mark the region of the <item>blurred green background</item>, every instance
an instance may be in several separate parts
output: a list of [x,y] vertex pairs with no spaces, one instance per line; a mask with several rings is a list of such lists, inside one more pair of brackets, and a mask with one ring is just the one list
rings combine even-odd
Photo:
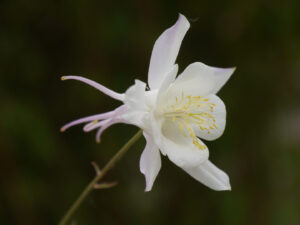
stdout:
[[153,225],[180,224],[251,225],[255,224],[274,225],[300,225],[300,100],[300,2],[296,0],[276,1],[263,0],[199,1],[151,1],[45,0],[1,0],[0,5],[0,207],[0,224],[46,225],[56,224],[85,186],[95,175],[90,162],[95,161],[102,167],[124,143],[138,130],[134,126],[116,125],[104,132],[101,144],[96,144],[94,133],[84,133],[80,126],[63,133],[58,132],[60,127],[70,120],[114,109],[119,103],[91,88],[76,81],[60,82],[60,76],[72,74],[85,76],[122,93],[133,83],[135,78],[146,81],[151,51],[156,38],[167,28],[174,24],[180,12],[190,19],[191,27],[184,41],[177,61],[181,71],[192,62],[200,61],[212,66],[223,67],[237,66],[236,72],[219,94],[227,106],[227,125],[224,135],[214,142],[208,142],[211,160],[230,175],[232,192],[215,192],[198,183],[165,158],[153,189],[149,194],[144,192],[144,177],[139,171],[139,158],[146,142],[141,139],[106,177],[105,181],[119,181],[118,186],[108,190],[93,191],[73,218],[77,225],[116,224],[138,224]]

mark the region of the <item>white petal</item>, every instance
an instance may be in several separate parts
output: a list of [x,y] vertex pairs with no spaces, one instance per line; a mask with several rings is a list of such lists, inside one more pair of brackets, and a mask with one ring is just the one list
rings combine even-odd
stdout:
[[214,118],[215,120],[214,125],[215,123],[216,127],[211,125],[207,126],[203,125],[202,127],[206,127],[208,129],[202,130],[199,126],[193,125],[193,128],[196,135],[202,139],[209,140],[214,140],[220,137],[223,133],[225,128],[226,122],[226,110],[225,106],[223,102],[218,96],[214,95],[209,95],[205,97],[210,100],[206,103],[214,103],[215,105],[212,112],[208,109],[207,113],[211,114]]
[[223,86],[228,80],[234,72],[236,68],[219,68],[211,67],[214,72],[215,82],[215,86],[212,92],[214,94],[216,94]]
[[183,89],[187,89],[188,85],[191,93],[196,89],[198,94],[201,94],[202,96],[210,94],[216,94],[227,81],[236,69],[234,68],[225,68],[227,69],[212,67],[204,64],[200,62],[196,62],[191,64],[186,68],[182,74],[180,74],[174,83],[174,88],[180,89],[179,91]]
[[196,63],[191,64],[184,70],[182,74],[179,75],[173,84],[172,84],[167,92],[168,98],[171,96],[181,96],[182,92],[184,95],[201,96],[205,96],[211,93],[214,88],[215,84],[215,82],[213,72],[209,67],[204,64],[199,62],[194,62]]
[[144,82],[137,80],[135,80],[135,84],[128,88],[126,92],[125,91],[125,96],[124,101],[125,105],[129,108],[143,109],[146,107],[145,104],[145,93],[146,85]]
[[149,135],[144,132],[144,135],[146,139],[146,146],[141,156],[140,161],[140,170],[145,176],[146,182],[146,186],[145,191],[150,191],[161,167],[161,162],[160,153],[158,148]]
[[207,160],[199,166],[194,168],[183,168],[186,172],[194,178],[210,188],[214,190],[221,191],[227,190],[231,190],[231,188],[229,178],[227,174],[218,168],[208,160]]
[[158,89],[157,99],[159,99],[162,94],[166,91],[171,84],[172,83],[174,82],[178,71],[178,66],[179,65],[175,64],[172,69],[165,77],[160,86],[159,91]]
[[188,134],[184,135],[176,125],[170,120],[165,120],[162,126],[161,142],[159,146],[160,149],[163,154],[167,155],[169,159],[179,167],[193,167],[197,166],[208,159],[209,153],[207,147],[203,144],[201,140],[198,140],[200,144],[204,145],[204,149],[200,149],[193,144],[193,140]]
[[180,14],[178,19],[175,25],[164,31],[156,41],[153,48],[150,63],[148,75],[148,83],[151,89],[158,89],[164,77],[172,68],[174,64],[178,54],[180,47],[182,41],[186,33],[190,26],[189,22],[187,20],[184,16]]
[[143,122],[146,112],[147,107],[146,100],[145,91],[146,85],[145,83],[138,80],[136,80],[134,85],[133,85],[126,91],[124,100],[124,104],[126,108],[126,112],[122,114],[121,118],[127,122],[127,123],[135,125],[143,129],[144,127],[144,122]]

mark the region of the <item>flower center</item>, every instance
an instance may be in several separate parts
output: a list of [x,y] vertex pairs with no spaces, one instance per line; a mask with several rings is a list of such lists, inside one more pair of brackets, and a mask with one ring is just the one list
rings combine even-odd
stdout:
[[175,101],[165,106],[163,115],[166,117],[171,118],[173,122],[177,125],[180,131],[185,138],[188,134],[193,140],[194,145],[201,150],[208,148],[203,144],[199,140],[196,136],[192,126],[198,126],[202,131],[206,131],[209,135],[211,129],[217,129],[215,122],[215,118],[212,114],[216,105],[208,101],[211,99],[205,97],[199,96],[190,96],[192,95],[185,96],[183,91],[180,97],[175,96]]

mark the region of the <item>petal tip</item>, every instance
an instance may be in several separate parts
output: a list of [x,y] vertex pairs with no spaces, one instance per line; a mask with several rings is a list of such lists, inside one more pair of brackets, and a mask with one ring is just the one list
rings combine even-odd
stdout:
[[217,187],[209,187],[212,189],[216,191],[231,191],[232,190],[230,184],[222,184],[224,185],[220,185]]
[[237,67],[235,66],[233,67],[231,67],[223,69],[223,70],[225,73],[226,74],[229,76],[231,76],[235,71]]
[[230,183],[229,178],[225,181],[223,181],[225,182],[216,189],[218,191],[231,191],[232,190],[231,187]]
[[184,22],[187,27],[188,29],[190,26],[190,24],[188,20],[183,14],[179,13],[178,19],[178,23],[180,20],[181,22],[182,20],[183,24]]
[[144,190],[144,192],[150,192],[152,188],[148,187],[147,186]]
[[237,67],[236,66],[229,68],[232,70],[232,74],[236,71]]
[[231,186],[225,186],[224,188],[219,191],[232,191]]

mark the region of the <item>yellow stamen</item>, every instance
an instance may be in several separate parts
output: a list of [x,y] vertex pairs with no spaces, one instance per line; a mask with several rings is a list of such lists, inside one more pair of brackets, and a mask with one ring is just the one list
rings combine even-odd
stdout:
[[183,91],[180,97],[175,96],[175,104],[168,105],[165,109],[164,115],[171,118],[173,122],[177,125],[182,135],[186,138],[186,131],[192,139],[195,146],[201,150],[208,148],[204,144],[200,143],[200,141],[196,136],[193,129],[192,125],[197,125],[202,131],[206,131],[209,135],[211,130],[217,129],[215,118],[211,113],[214,112],[214,107],[215,109],[216,104],[209,102],[210,100],[209,98],[205,98],[201,96],[190,96],[192,95],[185,96]]

